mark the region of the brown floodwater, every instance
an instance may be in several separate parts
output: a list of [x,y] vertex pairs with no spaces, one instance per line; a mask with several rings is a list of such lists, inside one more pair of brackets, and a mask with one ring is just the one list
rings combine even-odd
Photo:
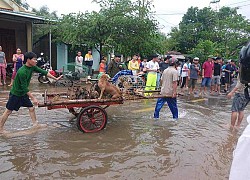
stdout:
[[[42,123],[47,123],[48,127],[37,131],[26,134],[16,134],[0,137],[0,179],[133,179],[142,179],[187,180],[200,179],[219,180],[228,179],[233,153],[237,140],[247,123],[245,119],[240,130],[232,132],[227,126],[230,121],[230,114],[231,100],[227,100],[224,96],[203,98],[180,97],[178,101],[180,116],[179,121],[172,121],[170,112],[167,107],[162,109],[159,120],[154,120],[153,115],[155,100],[128,101],[121,105],[110,106],[107,110],[108,116],[108,123],[105,129],[97,133],[88,134],[80,132],[75,125],[66,122],[73,117],[66,109],[48,110],[41,108],[36,108],[37,118]],[[14,132],[18,131],[22,132],[31,127],[28,110],[24,108],[10,116],[5,126],[7,130]],[[49,92],[62,91],[62,89],[36,83],[32,83],[31,88],[38,99],[42,101],[41,93],[48,87]],[[9,87],[1,87],[0,102],[0,113],[3,113],[9,91]],[[250,107],[246,108],[246,114],[250,114]]]

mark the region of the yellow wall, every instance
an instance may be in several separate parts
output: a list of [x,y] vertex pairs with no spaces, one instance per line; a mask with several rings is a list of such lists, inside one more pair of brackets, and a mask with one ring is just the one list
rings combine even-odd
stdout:
[[21,12],[26,12],[25,9],[18,5],[15,1],[9,0],[0,0],[0,8],[10,9],[14,11]]
[[27,35],[27,51],[32,51],[32,24],[30,23],[26,23]]
[[6,1],[0,0],[0,7],[3,8],[8,9],[12,9],[12,7],[5,2]]

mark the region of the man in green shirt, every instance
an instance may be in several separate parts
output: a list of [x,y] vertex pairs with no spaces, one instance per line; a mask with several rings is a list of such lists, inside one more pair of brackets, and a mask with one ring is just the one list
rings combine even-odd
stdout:
[[[4,125],[9,116],[12,112],[13,110],[18,111],[20,107],[28,107],[29,109],[29,113],[34,127],[40,127],[36,118],[35,109],[33,105],[38,105],[38,103],[37,99],[32,95],[28,88],[30,83],[30,82],[33,72],[41,73],[55,80],[59,80],[62,76],[61,76],[57,78],[52,75],[48,72],[36,66],[37,61],[37,57],[35,53],[31,52],[26,52],[24,58],[24,63],[25,65],[21,67],[18,71],[13,84],[12,88],[10,92],[9,99],[6,105],[6,109],[2,116],[0,120],[0,133],[4,133],[5,132],[3,128]],[[31,99],[33,101],[32,105]]]

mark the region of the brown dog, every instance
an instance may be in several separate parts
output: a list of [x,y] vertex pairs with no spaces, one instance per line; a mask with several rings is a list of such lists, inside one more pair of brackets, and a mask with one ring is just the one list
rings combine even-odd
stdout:
[[100,78],[98,82],[98,85],[100,89],[101,90],[99,99],[101,99],[103,95],[104,92],[112,95],[112,99],[119,98],[122,96],[121,91],[120,92],[119,88],[112,84],[108,82],[108,75],[104,74],[100,77]]

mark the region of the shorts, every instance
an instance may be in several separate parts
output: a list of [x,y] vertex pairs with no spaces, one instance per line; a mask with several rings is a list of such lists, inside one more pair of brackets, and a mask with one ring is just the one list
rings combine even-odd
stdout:
[[203,86],[210,87],[211,85],[211,78],[206,77],[202,79],[201,87],[205,87]]
[[23,96],[17,96],[10,93],[9,95],[9,99],[6,105],[6,108],[11,111],[16,110],[14,111],[18,111],[20,108],[21,107],[33,107],[33,105],[29,98],[29,96],[27,94]]
[[244,94],[236,93],[233,99],[231,110],[233,112],[237,112],[244,111],[245,108],[249,102],[248,98],[247,100]]
[[212,85],[216,85],[214,84],[219,85],[221,84],[221,78],[218,74],[218,76],[214,76],[212,79],[212,83],[211,81]]
[[197,79],[190,79],[188,83],[188,88],[192,88],[191,87],[194,89],[197,82]]
[[225,83],[229,84],[231,81],[231,77],[230,76],[226,74],[225,79],[224,78]]

